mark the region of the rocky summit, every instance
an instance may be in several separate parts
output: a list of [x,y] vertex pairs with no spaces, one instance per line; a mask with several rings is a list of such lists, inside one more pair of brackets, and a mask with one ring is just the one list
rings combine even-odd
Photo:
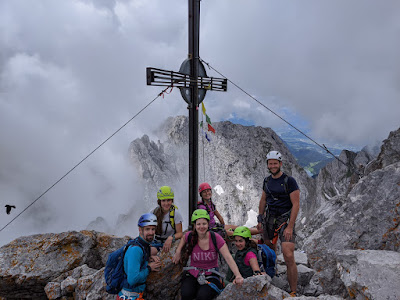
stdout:
[[[267,175],[265,155],[269,150],[279,150],[284,156],[284,172],[296,178],[301,190],[301,208],[296,225],[297,234],[296,257],[299,272],[298,297],[292,299],[391,299],[400,299],[398,284],[400,279],[400,129],[393,131],[383,143],[377,157],[364,150],[356,153],[344,150],[339,157],[342,162],[335,160],[324,167],[315,179],[309,177],[296,161],[280,138],[269,128],[243,126],[225,122],[213,123],[216,133],[211,135],[211,142],[206,141],[200,142],[199,160],[200,180],[209,182],[214,188],[213,199],[226,222],[241,225],[245,223],[249,209],[257,211],[263,177]],[[125,244],[129,237],[118,237],[97,231],[108,227],[101,219],[90,223],[91,231],[70,232],[22,237],[0,248],[0,299],[116,299],[105,292],[104,266],[109,253]],[[187,186],[188,165],[187,122],[186,116],[167,119],[157,141],[153,141],[147,136],[134,140],[129,149],[132,164],[142,180],[150,208],[155,206],[154,195],[158,187],[166,184],[174,187]],[[283,299],[289,297],[285,263],[279,255],[276,277],[257,276],[246,279],[242,287],[229,284],[217,299]],[[153,273],[148,277],[147,299],[179,299],[179,282],[182,266],[172,264],[171,259],[177,245],[177,241],[169,253],[160,253],[163,264],[162,271]],[[120,217],[120,223],[130,218],[128,213]]]

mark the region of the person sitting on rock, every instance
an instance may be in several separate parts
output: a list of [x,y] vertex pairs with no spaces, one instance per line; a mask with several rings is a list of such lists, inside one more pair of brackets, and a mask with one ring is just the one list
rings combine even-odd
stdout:
[[[225,223],[223,218],[216,208],[216,207],[211,198],[212,196],[212,189],[210,185],[206,182],[199,185],[199,192],[201,199],[197,204],[197,209],[204,209],[208,212],[210,216],[210,220],[209,225],[211,230],[220,234],[223,238],[232,237],[233,235],[233,231],[239,226],[235,225],[229,225]],[[252,235],[260,233],[256,228],[255,228],[250,229]],[[217,217],[220,223],[216,223],[214,217]]]
[[148,213],[141,216],[138,222],[139,237],[137,237],[137,241],[140,243],[140,247],[131,245],[127,250],[124,257],[124,271],[127,276],[123,283],[123,288],[118,294],[116,300],[123,300],[143,299],[143,293],[146,287],[146,281],[150,271],[159,271],[161,264],[159,257],[155,256],[151,256],[151,242],[153,241],[157,224],[157,217],[153,214]]
[[[257,256],[257,245],[251,238],[251,234],[250,229],[244,226],[240,226],[235,229],[233,234],[237,251],[234,257],[235,263],[236,263],[243,278],[247,278],[254,275],[262,275],[258,261]],[[226,277],[227,282],[233,282],[234,276],[231,270],[228,270]]]
[[155,240],[153,246],[160,250],[162,246],[164,252],[169,251],[173,242],[183,236],[182,225],[183,219],[181,215],[177,210],[177,206],[173,203],[174,199],[174,193],[171,187],[167,186],[161,186],[157,193],[157,201],[158,205],[152,212],[156,215],[157,219],[157,223]]
[[222,286],[222,280],[221,275],[218,271],[218,252],[222,255],[235,276],[233,283],[240,285],[243,283],[243,278],[235,262],[230,253],[227,245],[222,237],[218,233],[210,232],[209,227],[210,216],[205,209],[198,209],[193,212],[191,219],[193,226],[193,230],[186,233],[184,238],[182,238],[178,246],[172,261],[176,264],[180,261],[183,248],[187,245],[184,252],[186,258],[190,257],[190,267],[184,268],[185,272],[183,276],[181,290],[181,299],[186,300],[190,299],[205,300],[213,299],[221,292]]

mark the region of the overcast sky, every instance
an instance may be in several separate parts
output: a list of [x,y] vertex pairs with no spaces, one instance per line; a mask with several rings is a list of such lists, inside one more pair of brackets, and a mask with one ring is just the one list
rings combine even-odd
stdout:
[[[0,214],[0,228],[5,224],[86,155],[154,98],[162,88],[146,86],[145,68],[150,66],[178,71],[181,63],[187,56],[188,7],[185,0],[79,1],[31,0],[0,0],[0,205],[17,204],[17,209],[8,217],[3,210]],[[382,140],[400,126],[400,1],[340,0],[330,1],[202,0],[201,7],[200,57],[277,113],[306,130],[318,141],[362,146]],[[135,174],[127,161],[127,149],[134,138],[149,134],[168,116],[187,115],[186,105],[176,88],[171,94],[157,100],[101,149],[0,234],[0,245],[12,237],[35,232],[80,229],[99,215],[111,222],[119,212],[129,208],[139,195],[140,186],[135,186]],[[258,125],[280,130],[284,123],[233,86],[228,84],[228,93],[209,92],[204,102],[212,122],[239,118]],[[208,68],[208,76],[221,77]]]

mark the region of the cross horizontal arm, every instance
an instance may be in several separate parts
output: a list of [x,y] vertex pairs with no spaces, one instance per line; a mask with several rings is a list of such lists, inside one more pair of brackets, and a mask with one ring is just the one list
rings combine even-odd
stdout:
[[197,82],[198,89],[202,89],[218,91],[227,91],[227,79],[222,78],[204,77],[198,77],[197,81],[190,77],[190,75],[185,74],[178,72],[171,71],[148,67],[146,68],[147,78],[147,85],[160,86],[171,86],[183,88],[189,88]]

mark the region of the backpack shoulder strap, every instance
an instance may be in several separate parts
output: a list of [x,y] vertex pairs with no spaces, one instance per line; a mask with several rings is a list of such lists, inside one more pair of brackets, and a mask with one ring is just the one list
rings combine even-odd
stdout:
[[264,192],[266,189],[267,188],[265,188],[268,183],[268,182],[270,179],[271,175],[268,176],[264,178],[263,187]]
[[139,246],[142,250],[144,254],[143,260],[143,264],[144,262],[149,260],[149,255],[151,254],[147,252],[145,248],[138,239],[138,238],[135,239],[128,242],[125,252],[129,247],[130,246]]
[[190,244],[192,239],[192,231],[190,231],[188,235],[187,242],[187,244]]
[[214,212],[216,209],[216,207],[211,198],[210,199],[211,208]]
[[219,253],[219,248],[218,250],[217,243],[215,233],[216,232],[210,231],[209,230],[213,244],[218,253]]
[[285,174],[283,175],[285,175],[284,180],[284,186],[285,192],[288,196],[289,194],[289,189],[288,184],[289,176]]
[[175,218],[174,220],[175,214],[175,206],[172,204],[169,214],[170,223],[172,228],[173,228],[173,229],[176,234],[175,222]]
[[218,248],[216,238],[215,232],[211,231],[209,231],[210,233],[213,244],[218,254],[220,260],[221,262],[221,254]]

